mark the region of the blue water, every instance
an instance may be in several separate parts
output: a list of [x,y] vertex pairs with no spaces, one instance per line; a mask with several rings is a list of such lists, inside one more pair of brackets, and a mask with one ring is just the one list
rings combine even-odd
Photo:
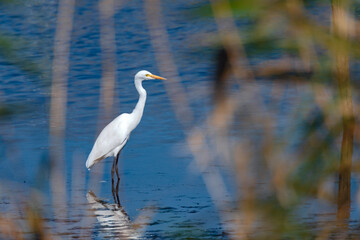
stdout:
[[[69,221],[62,221],[52,206],[52,192],[49,182],[49,116],[51,67],[52,51],[55,29],[57,1],[28,1],[23,4],[2,6],[0,14],[0,29],[5,33],[22,39],[25,44],[19,44],[20,56],[38,63],[43,73],[42,75],[31,75],[16,66],[9,65],[4,58],[0,63],[0,103],[15,104],[21,108],[17,114],[2,120],[0,129],[1,153],[0,169],[3,188],[2,203],[10,202],[11,208],[7,206],[3,210],[10,213],[12,208],[24,211],[18,204],[32,202],[41,206],[45,224],[52,234],[69,237],[90,236],[101,239],[105,236],[115,236],[117,232],[111,233],[96,221],[86,197],[87,191],[94,190],[97,197],[110,204],[114,202],[111,191],[111,179],[110,172],[112,159],[103,161],[104,175],[94,183],[88,180],[95,174],[101,172],[102,168],[97,165],[89,173],[85,167],[85,161],[100,128],[105,126],[106,120],[99,109],[101,69],[101,51],[99,43],[99,18],[97,1],[77,1],[71,42],[70,65],[68,84],[64,161],[66,189],[65,211]],[[151,238],[165,238],[175,236],[192,236],[222,238],[222,229],[218,215],[200,174],[191,170],[192,157],[186,143],[185,135],[179,122],[176,118],[163,83],[154,81],[143,83],[148,93],[148,99],[141,123],[133,133],[126,147],[122,152],[119,166],[121,178],[119,194],[121,205],[133,221],[150,207],[154,209],[144,235]],[[133,84],[133,76],[138,70],[145,69],[160,75],[150,41],[142,1],[132,1],[124,4],[115,14],[117,76],[115,90],[115,107],[110,116],[114,117],[123,112],[130,112],[137,102],[138,96]],[[202,58],[198,57],[198,52],[190,47],[191,36],[200,29],[204,31],[214,29],[213,23],[208,20],[195,21],[185,14],[184,10],[195,9],[199,4],[195,5],[190,1],[177,2],[163,1],[164,20],[167,24],[171,44],[174,49],[174,57],[185,87],[197,86],[199,92],[207,92],[211,86],[212,64],[212,50],[201,50]],[[194,100],[192,105],[196,111],[196,122],[204,119],[209,108],[211,99],[209,94]],[[42,196],[40,203],[35,203],[32,197],[39,189]],[[78,231],[84,228],[88,230]]]
[[[102,206],[102,211],[107,217],[120,211],[114,207],[110,173],[112,158],[99,163],[89,172],[85,167],[85,161],[100,129],[108,123],[100,107],[101,52],[99,38],[99,25],[98,2],[91,0],[77,0],[76,4],[71,44],[65,136],[62,162],[65,169],[63,173],[66,192],[62,206],[53,206],[53,194],[50,186],[49,135],[49,116],[51,65],[57,8],[57,1],[30,0],[23,3],[1,6],[0,11],[0,31],[22,40],[17,44],[19,57],[38,63],[42,71],[42,75],[30,75],[17,66],[9,64],[6,59],[0,59],[0,102],[19,108],[14,115],[1,119],[0,136],[0,211],[25,225],[26,207],[40,208],[44,224],[50,233],[66,238],[75,237],[100,239],[118,236],[120,229],[104,224],[97,214],[90,210],[94,205],[89,203],[88,191],[93,191]],[[143,236],[147,238],[171,239],[191,237],[209,239],[225,239],[224,229],[217,209],[195,164],[186,140],[187,135],[176,116],[162,81],[144,82],[148,97],[142,121],[133,133],[121,154],[119,168],[121,177],[119,196],[122,208],[130,220],[121,222],[120,217],[114,222],[126,228],[143,216],[146,220]],[[195,119],[185,123],[189,126],[201,125],[211,110],[211,94],[214,71],[215,49],[197,46],[196,34],[214,32],[216,28],[214,21],[207,18],[193,18],[188,12],[200,7],[204,1],[179,1],[163,0],[162,4],[164,20],[173,54],[183,86],[187,91],[190,103]],[[116,41],[116,77],[114,108],[111,114],[112,118],[123,112],[131,112],[139,97],[133,84],[133,75],[143,68],[161,76],[150,40],[142,1],[129,1],[120,6],[115,15]],[[277,127],[280,135],[289,119],[290,111],[296,109],[294,98],[299,95],[297,88],[290,85],[281,86],[285,92],[274,101],[270,91],[275,84],[259,82],[265,104],[277,103],[278,117]],[[234,123],[234,139],[241,128],[243,136],[256,139],[258,132],[245,123],[239,121]],[[223,171],[229,192],[234,193],[231,172]],[[315,204],[311,202],[303,208],[310,212]],[[334,215],[334,205],[323,211]],[[357,180],[353,179],[353,190],[357,188]],[[352,217],[357,218],[356,208]],[[248,116],[239,116],[240,120]]]

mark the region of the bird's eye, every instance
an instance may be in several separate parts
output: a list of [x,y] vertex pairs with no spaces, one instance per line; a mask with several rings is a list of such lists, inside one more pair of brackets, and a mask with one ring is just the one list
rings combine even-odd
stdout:
[[151,75],[147,74],[144,76],[148,77]]

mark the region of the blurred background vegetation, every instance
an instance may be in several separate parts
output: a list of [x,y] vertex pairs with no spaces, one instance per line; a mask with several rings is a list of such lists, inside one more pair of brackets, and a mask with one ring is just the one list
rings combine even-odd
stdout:
[[[214,63],[215,68],[212,80],[212,110],[200,127],[192,118],[196,111],[192,109],[178,72],[168,40],[169,36],[162,18],[161,0],[150,0],[139,3],[146,13],[149,33],[157,64],[161,75],[170,79],[166,86],[173,108],[185,134],[187,143],[194,158],[194,165],[201,173],[209,193],[219,213],[224,230],[224,238],[237,239],[360,239],[360,227],[358,221],[354,223],[351,219],[358,217],[359,191],[351,184],[357,184],[360,167],[358,159],[359,134],[358,127],[359,96],[358,59],[360,55],[358,10],[360,5],[358,1],[290,0],[211,0],[200,4],[184,14],[189,14],[189,24],[196,19],[213,18],[218,31],[210,33],[199,30],[196,36],[196,48],[215,48]],[[67,79],[72,25],[72,15],[77,2],[68,0],[59,0],[52,60],[52,75],[37,62],[19,52],[27,42],[19,36],[11,36],[5,32],[0,33],[0,53],[3,60],[21,69],[24,74],[32,74],[51,79],[49,86],[44,85],[51,97],[49,112],[50,130],[51,187],[58,190],[54,193],[54,205],[63,202],[66,184],[61,173],[64,167],[62,163],[66,112]],[[103,57],[103,76],[101,80],[101,110],[107,120],[113,108],[114,89],[116,66],[114,62],[114,12],[122,3],[103,0],[99,2],[102,28],[100,38]],[[285,125],[277,111],[287,111],[286,107],[278,107],[288,85],[298,86],[302,96],[294,100],[295,110],[289,113],[291,120]],[[27,231],[33,232],[34,238],[45,239],[54,237],[44,230],[39,209],[29,207]],[[22,239],[24,230],[12,221],[0,217],[0,237]],[[180,232],[173,238],[203,238],[204,232]],[[309,204],[315,209],[327,206],[332,214],[308,215]],[[3,119],[12,113],[15,107],[0,102],[0,114]],[[230,185],[217,166],[218,162],[234,173]],[[270,95],[265,97],[261,87],[264,82],[268,84],[281,83],[281,87],[274,87]],[[226,185],[235,186],[236,194],[229,197]],[[15,3],[1,2],[3,9]],[[243,133],[243,128],[252,130]]]
[[[352,166],[353,150],[357,143],[355,136],[357,101],[353,101],[353,95],[357,96],[356,79],[350,80],[356,71],[358,52],[358,24],[355,10],[358,3],[351,1],[290,1],[211,1],[210,6],[203,9],[205,14],[211,14],[216,19],[219,35],[214,37],[220,48],[217,59],[218,69],[214,87],[216,108],[213,116],[215,127],[222,131],[228,131],[229,127],[223,128],[224,115],[234,115],[240,105],[236,99],[232,101],[226,88],[234,81],[248,81],[257,80],[284,81],[288,84],[299,84],[308,83],[311,87],[309,95],[303,100],[307,107],[299,107],[290,129],[279,133],[273,127],[281,119],[276,119],[276,114],[260,98],[261,93],[255,90],[251,98],[253,102],[248,107],[256,107],[261,109],[261,115],[250,117],[259,127],[263,134],[261,138],[247,143],[240,143],[237,150],[227,147],[229,152],[236,152],[232,157],[239,174],[243,173],[249,175],[250,168],[240,170],[256,160],[265,168],[258,174],[254,173],[247,177],[239,176],[238,184],[241,188],[236,208],[239,215],[239,222],[244,222],[248,227],[244,229],[235,228],[234,233],[241,238],[269,238],[268,233],[263,234],[255,230],[259,222],[263,227],[271,229],[272,239],[295,238],[317,238],[321,239],[338,238],[358,238],[358,231],[351,232],[349,224],[351,204],[351,173],[357,171],[357,165]],[[322,226],[316,226],[299,220],[302,216],[298,212],[310,198],[338,205],[336,217]],[[265,194],[252,185],[265,175],[269,177]],[[338,190],[326,192],[325,184],[330,180]]]

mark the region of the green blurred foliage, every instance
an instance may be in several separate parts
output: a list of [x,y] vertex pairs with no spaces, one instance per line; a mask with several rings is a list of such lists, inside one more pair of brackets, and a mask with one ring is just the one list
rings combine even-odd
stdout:
[[[344,125],[340,104],[342,99],[338,91],[338,82],[334,73],[334,56],[344,55],[357,60],[360,56],[360,46],[358,38],[355,34],[343,37],[335,36],[331,27],[332,19],[332,10],[331,1],[319,0],[257,0],[249,1],[227,0],[214,1],[200,9],[198,13],[203,16],[234,21],[242,43],[231,43],[230,52],[234,50],[233,46],[237,44],[245,49],[245,54],[240,56],[250,61],[259,58],[263,61],[278,59],[297,59],[306,66],[308,63],[309,69],[304,66],[303,71],[310,71],[310,75],[305,75],[299,80],[312,86],[320,85],[332,89],[333,98],[328,100],[325,106],[318,106],[314,98],[306,103],[312,111],[301,111],[292,125],[290,134],[278,136],[270,135],[272,139],[264,142],[280,142],[281,144],[270,143],[271,150],[259,154],[265,159],[265,165],[283,152],[291,152],[288,162],[293,168],[284,174],[286,179],[284,184],[280,186],[273,186],[270,196],[265,197],[260,194],[248,201],[253,201],[252,210],[259,216],[263,217],[263,224],[267,230],[263,233],[253,232],[249,239],[313,239],[319,237],[319,229],[310,228],[304,223],[298,220],[299,216],[298,212],[308,199],[323,201],[336,205],[337,196],[319,196],[323,191],[322,186],[330,179],[335,179],[338,175],[340,167],[341,142]],[[351,1],[350,13],[356,13],[355,20],[358,16],[356,11],[360,1]],[[221,36],[217,36],[217,46],[226,51],[226,42],[222,47]],[[280,66],[275,66],[277,71],[268,71],[279,75],[264,77],[270,79],[274,79],[281,75],[278,70]],[[218,66],[231,65],[229,57],[217,61],[225,61],[226,64],[217,63]],[[283,69],[284,73],[294,71],[285,64]],[[254,67],[255,76],[262,69]],[[270,147],[259,144],[258,148],[266,149]],[[322,94],[314,88],[313,95]],[[234,29],[230,27],[229,35],[234,34]],[[349,70],[345,64],[337,68],[344,67],[345,71]],[[269,175],[274,174],[268,165]],[[224,76],[220,72],[218,82]],[[240,205],[247,201],[245,196],[245,200],[240,201]],[[330,232],[339,230],[334,227]],[[225,88],[226,84],[216,86],[221,86]],[[296,140],[296,147],[292,145]]]
[[[34,76],[38,77],[44,74],[43,70],[38,63],[22,52],[28,44],[29,45],[27,41],[20,37],[11,36],[11,35],[5,32],[0,32],[0,58],[8,64],[13,65],[18,68],[22,71],[30,76]],[[24,104],[17,104],[16,106],[3,103],[0,103],[0,118],[8,117],[8,116],[22,112],[25,108]],[[5,7],[5,9],[8,5],[19,4],[23,4],[23,0],[0,0],[0,6]]]
[[7,116],[12,114],[13,112],[12,108],[8,106],[0,106],[0,118],[3,117]]
[[2,56],[7,62],[16,66],[28,74],[34,75],[38,75],[42,73],[42,72],[38,64],[33,61],[28,59],[22,54],[20,50],[23,49],[27,42],[23,40],[18,38],[13,37],[9,37],[9,36],[3,33],[0,33],[0,56]]
[[[257,0],[251,1],[223,0],[215,1],[213,7],[206,5],[197,11],[203,16],[214,17],[212,8],[216,8],[217,14],[225,17],[232,16],[235,18],[248,58],[266,55],[270,56],[275,53],[282,55],[288,55],[296,57],[301,57],[301,52],[310,51],[318,60],[318,66],[323,69],[316,69],[325,72],[329,72],[332,66],[326,63],[330,55],[339,50],[347,53],[356,58],[360,57],[360,46],[357,39],[350,38],[344,39],[336,37],[332,34],[330,26],[323,25],[329,21],[330,16],[322,22],[314,19],[312,9],[318,6],[329,12],[329,1],[323,0],[310,1],[276,0]],[[328,74],[322,76],[315,72],[317,82],[329,82]],[[352,3],[357,6],[358,1]]]

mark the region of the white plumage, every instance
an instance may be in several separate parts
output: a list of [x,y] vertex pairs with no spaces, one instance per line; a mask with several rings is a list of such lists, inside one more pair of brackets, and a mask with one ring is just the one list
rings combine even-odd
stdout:
[[124,113],[117,117],[104,128],[99,135],[95,142],[91,152],[90,153],[86,162],[86,167],[89,169],[97,162],[107,157],[116,156],[119,151],[123,148],[126,143],[130,133],[128,126],[129,126],[130,118],[129,119],[130,114]]
[[148,80],[157,79],[166,80],[166,79],[152,74],[147,71],[143,70],[138,72],[135,76],[135,86],[139,94],[139,99],[137,104],[132,113],[124,113],[120,115],[107,125],[101,132],[95,142],[86,162],[86,166],[89,170],[94,164],[100,161],[105,158],[113,156],[114,160],[112,174],[115,166],[117,175],[117,167],[118,157],[122,149],[126,144],[129,138],[131,132],[134,130],[141,120],[146,100],[146,92],[142,85],[142,80]]

